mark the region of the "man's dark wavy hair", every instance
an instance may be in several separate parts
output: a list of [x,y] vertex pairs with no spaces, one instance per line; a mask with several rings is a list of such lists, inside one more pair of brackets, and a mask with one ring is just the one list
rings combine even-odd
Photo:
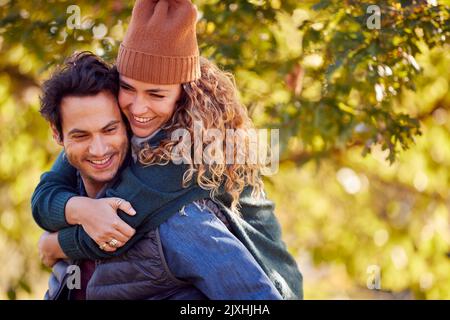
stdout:
[[116,69],[91,52],[87,51],[83,51],[74,54],[65,61],[63,65],[56,70],[50,78],[43,83],[42,88],[40,114],[48,121],[55,126],[61,139],[63,137],[62,132],[61,103],[64,97],[71,96],[92,96],[104,91],[110,92],[117,99],[119,87],[118,74]]

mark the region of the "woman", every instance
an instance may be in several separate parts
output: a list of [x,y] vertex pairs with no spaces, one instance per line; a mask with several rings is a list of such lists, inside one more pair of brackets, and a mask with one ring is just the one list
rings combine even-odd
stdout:
[[[32,204],[34,217],[39,224],[50,231],[60,230],[59,242],[70,258],[99,258],[114,257],[99,264],[89,284],[92,288],[90,298],[118,298],[108,290],[93,290],[101,286],[101,277],[95,277],[101,269],[109,271],[112,264],[127,258],[127,254],[144,241],[151,243],[155,238],[148,237],[151,232],[165,230],[170,234],[170,227],[177,211],[203,219],[198,210],[206,209],[228,226],[231,232],[227,241],[236,237],[245,245],[257,263],[268,276],[283,298],[301,298],[301,276],[294,261],[281,240],[279,226],[274,216],[272,203],[264,198],[260,174],[261,166],[257,164],[190,163],[186,165],[174,165],[170,156],[180,141],[171,139],[176,130],[184,129],[193,136],[197,124],[205,134],[210,129],[216,129],[225,134],[227,129],[252,129],[252,124],[245,109],[238,101],[235,87],[231,78],[205,59],[199,57],[195,29],[196,11],[190,0],[178,1],[137,1],[133,11],[131,22],[118,56],[117,67],[120,77],[119,105],[129,121],[133,135],[132,139],[133,153],[136,161],[123,171],[117,185],[107,191],[106,195],[129,200],[138,213],[135,217],[121,216],[130,226],[137,227],[137,234],[127,242],[119,241],[114,237],[91,240],[80,227],[70,227],[66,220],[67,211],[85,210],[98,211],[92,200],[77,197],[66,184],[74,181],[70,168],[55,164],[58,169],[44,175],[33,196]],[[198,280],[197,270],[185,275],[183,265],[174,257],[171,265],[179,268],[175,275],[177,279],[186,279],[196,286],[206,298],[266,298],[270,296],[241,296],[215,288],[222,294],[217,296],[213,287],[204,285],[204,279]],[[192,140],[190,154],[195,153]],[[211,141],[203,141],[202,148]],[[199,298],[188,296],[184,298]]]

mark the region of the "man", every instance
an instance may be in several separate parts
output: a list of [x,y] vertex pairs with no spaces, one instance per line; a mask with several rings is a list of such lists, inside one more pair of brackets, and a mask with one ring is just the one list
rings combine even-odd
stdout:
[[[186,206],[185,212],[194,223],[188,227],[182,215],[174,215],[157,228],[149,231],[124,254],[105,261],[80,260],[73,258],[70,248],[61,249],[60,242],[64,229],[56,233],[44,234],[40,241],[40,249],[44,263],[51,267],[58,259],[72,257],[72,263],[81,266],[81,290],[72,290],[65,296],[67,275],[60,265],[55,266],[46,298],[81,299],[216,299],[220,297],[232,299],[280,299],[281,297],[267,276],[244,246],[235,238],[212,212],[202,209],[198,201]],[[44,84],[41,113],[50,122],[55,140],[64,147],[65,158],[79,173],[79,195],[94,198],[105,197],[105,189],[113,184],[119,169],[129,164],[127,131],[116,100],[118,80],[115,73],[95,55],[88,53],[80,53],[71,58],[64,68],[60,69]],[[134,230],[122,221],[123,225],[118,222],[107,236],[102,250],[121,246],[134,234]],[[67,223],[86,225],[100,223],[95,214],[88,216],[68,216]],[[129,204],[119,199],[111,198],[106,200],[112,208],[124,208],[131,216],[135,214]],[[182,279],[176,276],[187,270],[191,273]],[[217,244],[217,238],[224,239],[222,246]],[[186,262],[186,256],[195,260]],[[205,227],[208,232],[200,232]],[[108,226],[111,221],[104,221]]]
[[[109,67],[93,55],[82,53],[73,57],[67,64],[68,68],[61,70],[44,84],[44,94],[41,113],[51,124],[54,139],[59,145],[63,145],[66,159],[79,172],[79,193],[92,198],[100,198],[105,187],[115,176],[125,160],[128,149],[127,129],[117,102],[117,80]],[[43,263],[49,266],[53,266],[58,258],[67,257],[55,240],[59,233],[54,233],[42,237],[39,244],[41,253],[46,252],[55,252],[56,256],[42,255]],[[82,280],[84,289],[87,283],[88,277],[92,272],[92,261],[86,260],[80,263]],[[125,241],[134,234],[134,229],[125,224],[120,229],[124,236],[120,233],[115,235],[120,241]],[[84,299],[84,290],[76,292],[75,298]],[[124,210],[134,213],[127,207],[123,205]],[[107,199],[113,203],[116,199]]]

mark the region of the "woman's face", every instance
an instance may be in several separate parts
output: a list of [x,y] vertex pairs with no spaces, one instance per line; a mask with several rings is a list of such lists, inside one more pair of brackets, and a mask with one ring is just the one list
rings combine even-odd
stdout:
[[160,85],[143,82],[120,75],[119,105],[126,116],[129,122],[134,135],[141,137],[145,137],[149,136],[164,125],[173,115],[177,102],[181,94],[182,89],[180,84],[170,85]]

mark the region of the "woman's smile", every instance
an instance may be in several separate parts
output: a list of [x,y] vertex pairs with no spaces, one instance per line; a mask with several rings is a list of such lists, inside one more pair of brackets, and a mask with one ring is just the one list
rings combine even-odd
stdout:
[[147,123],[149,122],[155,118],[157,117],[140,117],[133,115],[133,119],[137,122],[143,124]]

